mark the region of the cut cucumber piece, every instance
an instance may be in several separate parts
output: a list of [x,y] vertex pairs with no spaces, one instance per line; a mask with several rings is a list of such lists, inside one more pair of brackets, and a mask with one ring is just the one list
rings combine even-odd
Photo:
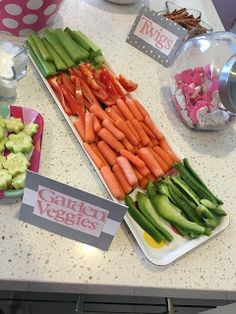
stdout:
[[8,171],[13,177],[17,175],[17,174],[24,173],[27,169],[30,164],[24,154],[20,153],[10,153],[7,157],[6,161],[3,162],[3,168],[8,170]]
[[25,184],[26,176],[26,172],[21,174],[20,174],[16,176],[12,179],[11,185],[16,189],[19,189],[24,188]]
[[8,171],[4,169],[1,169],[0,172],[0,190],[2,190],[2,191],[7,189],[10,183],[11,183],[12,175],[10,175]]
[[18,118],[10,117],[10,119],[5,119],[5,121],[6,127],[9,132],[19,133],[22,129],[23,131],[24,125],[22,121],[21,118]]
[[23,132],[21,132],[17,134],[10,134],[8,137],[8,139],[5,145],[7,149],[15,153],[19,153],[20,152],[25,153],[29,153],[32,149],[33,147],[32,140],[31,136],[30,136]]

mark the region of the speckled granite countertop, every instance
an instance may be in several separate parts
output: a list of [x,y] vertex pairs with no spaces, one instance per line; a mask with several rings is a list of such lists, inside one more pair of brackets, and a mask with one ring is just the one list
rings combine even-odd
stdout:
[[[20,207],[20,200],[0,200],[0,289],[86,293],[98,293],[152,296],[173,296],[178,297],[236,299],[236,218],[234,214],[236,209],[236,167],[235,163],[236,153],[236,139],[234,126],[218,133],[198,133],[188,129],[179,121],[172,107],[164,97],[169,71],[125,42],[126,38],[138,11],[139,5],[125,6],[118,6],[97,0],[65,0],[61,13],[63,17],[57,21],[57,25],[80,29],[93,37],[102,48],[105,56],[113,63],[114,67],[139,83],[138,95],[161,128],[175,141],[184,155],[189,157],[196,168],[219,196],[225,200],[225,206],[230,213],[231,224],[226,231],[202,246],[191,252],[168,267],[157,267],[147,261],[125,225],[121,227],[107,253],[72,240],[67,239],[22,222],[17,219]],[[34,108],[43,114],[45,122],[42,156],[40,173],[54,179],[104,196],[108,196],[77,142],[32,65],[30,65],[26,78],[19,82],[17,104]],[[188,0],[189,7],[200,9],[203,13],[203,18],[216,30],[221,30],[222,26],[210,0]],[[154,9],[161,10],[165,1],[148,1],[141,1]],[[184,4],[184,0],[177,1]]]

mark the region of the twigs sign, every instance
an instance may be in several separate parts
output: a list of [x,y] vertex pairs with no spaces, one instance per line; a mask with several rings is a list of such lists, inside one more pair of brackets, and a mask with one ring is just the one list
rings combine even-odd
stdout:
[[182,27],[175,22],[170,20],[163,16],[159,15],[159,13],[150,9],[146,7],[142,7],[140,10],[126,41],[136,48],[143,52],[166,67],[167,67],[173,63],[176,53],[183,40],[187,34],[187,30]]

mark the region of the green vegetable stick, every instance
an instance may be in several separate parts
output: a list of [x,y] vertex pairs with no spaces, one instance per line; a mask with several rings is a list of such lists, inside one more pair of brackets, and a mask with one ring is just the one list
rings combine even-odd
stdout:
[[214,203],[216,204],[218,203],[214,196],[208,192],[206,188],[201,185],[197,180],[188,173],[184,166],[180,163],[174,163],[173,166],[175,168],[179,171],[180,177],[184,180],[186,184],[188,184],[191,188],[199,197],[204,199],[208,199]]
[[170,202],[167,196],[160,194],[156,193],[154,184],[151,182],[149,182],[147,188],[150,199],[153,206],[159,215],[169,222],[179,226],[187,231],[192,231],[198,234],[204,234],[205,232],[205,228],[195,223],[189,221],[182,216],[179,209],[175,205]]
[[65,64],[56,51],[49,43],[46,38],[42,38],[42,40],[47,49],[50,53],[52,57],[54,63],[58,71],[59,70],[66,70],[67,68],[66,64]]
[[219,206],[217,206],[208,200],[206,199],[202,199],[200,200],[201,204],[202,204],[215,214],[221,216],[225,216],[227,215],[225,211]]
[[73,40],[68,33],[63,31],[64,30],[57,28],[59,29],[55,29],[53,33],[57,38],[67,52],[73,60],[75,62],[77,62],[81,60],[81,54],[77,47],[76,43]]
[[88,37],[80,31],[79,31],[74,32],[78,35],[76,36],[80,38],[80,40],[83,40],[81,41],[86,42],[88,46],[89,46],[92,51],[97,52],[101,49]]
[[72,67],[75,65],[74,62],[68,54],[60,43],[56,36],[48,29],[44,29],[46,30],[43,30],[43,34],[50,44],[56,51],[59,55],[66,65],[68,67]]
[[67,32],[75,42],[76,42],[84,49],[89,52],[90,51],[90,47],[87,42],[80,38],[80,37],[76,32],[71,30],[70,28],[66,27],[65,30],[65,32]]
[[164,238],[150,222],[143,215],[134,205],[131,197],[127,195],[126,195],[125,199],[125,203],[128,207],[128,211],[131,216],[140,226],[140,227],[156,240],[158,242],[160,242],[165,239]]
[[198,205],[200,201],[200,199],[195,193],[178,175],[175,174],[171,176],[171,179],[174,183],[177,186],[187,194],[192,200],[194,202]]
[[175,189],[171,186],[169,184],[168,189],[171,197],[174,201],[175,205],[179,208],[180,208],[187,218],[187,219],[200,225],[202,225],[201,221],[199,219],[194,213],[192,210],[192,209],[183,199],[179,198],[177,194],[175,193]]
[[30,46],[28,42],[26,41],[25,43],[34,62],[41,73],[44,77],[47,77],[47,74],[44,69],[42,65],[36,55],[33,50]]
[[89,59],[89,52],[87,51],[83,48],[76,42],[74,40],[75,45],[76,44],[78,52],[80,53],[80,60],[78,61],[84,61]]
[[161,220],[157,213],[153,207],[149,198],[144,193],[138,192],[137,195],[137,199],[138,207],[142,213],[156,228],[166,239],[169,243],[170,242],[173,240],[173,236],[167,231],[163,225]]
[[[56,74],[56,69],[53,63],[46,61],[43,59],[39,51],[32,38],[30,36],[27,40],[28,43],[36,56],[38,60],[38,61],[41,65],[44,70],[45,76],[48,77],[48,76]],[[44,73],[42,72],[41,72],[42,74]]]
[[190,174],[204,187],[205,187],[210,194],[216,199],[219,204],[223,204],[223,201],[217,198],[208,188],[204,182],[197,173],[191,166],[187,158],[184,158],[183,160],[184,166],[189,173]]
[[29,36],[32,38],[36,45],[41,55],[45,61],[53,61],[53,59],[46,47],[42,41],[42,39],[37,35],[39,34],[33,33],[33,34]]

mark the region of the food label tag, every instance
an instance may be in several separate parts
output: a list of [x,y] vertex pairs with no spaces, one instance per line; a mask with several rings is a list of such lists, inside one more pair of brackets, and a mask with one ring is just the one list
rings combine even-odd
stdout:
[[161,15],[161,13],[150,9],[144,6],[140,10],[138,15],[134,23],[126,41],[133,46],[149,56],[160,63],[166,67],[170,66],[173,62],[177,51],[188,32],[187,30],[176,23]]
[[123,219],[126,212],[126,206],[120,204],[84,191],[42,176],[28,170],[26,179],[26,183],[20,212],[19,219],[39,227],[66,237],[86,243],[104,250],[108,249]]

